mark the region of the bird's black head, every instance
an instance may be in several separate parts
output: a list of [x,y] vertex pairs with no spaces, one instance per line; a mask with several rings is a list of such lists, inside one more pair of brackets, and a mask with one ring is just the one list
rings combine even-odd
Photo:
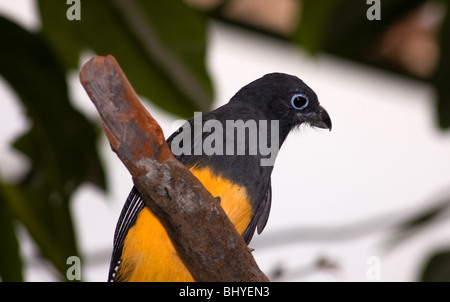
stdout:
[[320,104],[314,91],[301,80],[294,76],[282,73],[270,73],[252,82],[239,90],[229,102],[244,102],[249,104],[264,111],[267,118],[271,120],[279,120],[281,125],[289,131],[295,127],[305,123],[315,127],[327,129],[331,130],[332,126],[331,120],[326,110]]

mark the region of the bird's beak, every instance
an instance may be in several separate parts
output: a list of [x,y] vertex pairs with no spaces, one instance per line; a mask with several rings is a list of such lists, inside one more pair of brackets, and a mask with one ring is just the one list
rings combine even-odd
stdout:
[[331,132],[332,127],[332,123],[330,118],[326,110],[321,106],[319,106],[317,110],[314,112],[309,121],[309,124],[312,126],[324,129],[329,129]]

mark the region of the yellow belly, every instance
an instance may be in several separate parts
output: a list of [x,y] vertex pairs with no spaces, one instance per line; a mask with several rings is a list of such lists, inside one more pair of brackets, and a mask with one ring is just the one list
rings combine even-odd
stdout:
[[[117,277],[118,281],[194,281],[190,273],[178,256],[174,247],[164,228],[156,216],[145,206],[138,216],[136,223],[129,231],[124,243],[122,254],[122,260]],[[252,211],[245,188],[237,185],[212,174],[208,168],[201,169],[191,169],[191,171],[202,183],[209,192],[215,197],[220,196],[221,200],[221,205],[231,221],[241,235],[245,230],[250,222]]]

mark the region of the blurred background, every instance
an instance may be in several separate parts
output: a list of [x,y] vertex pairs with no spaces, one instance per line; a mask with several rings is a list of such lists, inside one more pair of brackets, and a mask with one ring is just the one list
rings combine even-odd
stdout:
[[333,132],[304,127],[291,134],[279,154],[272,177],[273,195],[271,216],[264,232],[250,243],[258,265],[274,281],[450,281],[450,22],[448,1],[416,0],[365,1],[345,0],[157,0],[60,1],[42,0],[0,0],[0,178],[0,278],[4,281],[66,281],[70,255],[81,258],[81,281],[106,281],[115,225],[132,184],[130,175],[110,148],[101,130],[98,114],[78,81],[78,72],[82,64],[94,55],[114,55],[151,113],[160,124],[167,136],[195,111],[207,111],[227,102],[239,88],[269,72],[284,72],[298,76],[314,89],[333,120]]

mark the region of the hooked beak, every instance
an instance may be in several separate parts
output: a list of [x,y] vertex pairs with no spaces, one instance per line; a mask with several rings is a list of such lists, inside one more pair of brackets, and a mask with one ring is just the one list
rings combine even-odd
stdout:
[[326,110],[321,106],[319,106],[317,110],[313,113],[309,121],[308,121],[310,125],[316,127],[324,129],[329,129],[330,132],[332,128],[332,123],[330,118]]

